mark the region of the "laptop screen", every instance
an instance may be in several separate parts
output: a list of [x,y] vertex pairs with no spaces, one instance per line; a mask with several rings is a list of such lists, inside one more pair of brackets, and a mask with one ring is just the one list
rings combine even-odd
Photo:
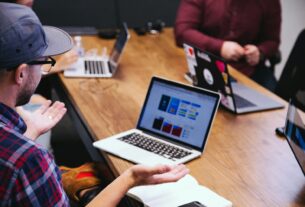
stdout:
[[299,109],[291,102],[289,105],[287,116],[286,118],[285,133],[287,140],[297,160],[305,176],[305,127],[304,123],[305,119],[305,112]]
[[218,93],[180,84],[175,82],[168,81],[154,77],[151,82],[138,124],[137,128],[145,131],[146,132],[151,132],[169,140],[182,143],[198,150],[203,150],[211,125],[217,109],[220,97]]
[[128,31],[128,27],[126,23],[122,23],[122,25],[120,29],[120,31],[117,38],[113,48],[110,54],[110,59],[109,59],[112,66],[117,67],[118,64],[123,50],[127,42],[130,37],[130,35]]

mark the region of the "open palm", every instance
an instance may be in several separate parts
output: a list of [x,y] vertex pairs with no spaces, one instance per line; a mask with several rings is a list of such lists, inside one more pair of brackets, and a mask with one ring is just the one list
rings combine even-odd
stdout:
[[130,168],[131,172],[132,171],[135,182],[135,185],[144,185],[157,184],[170,182],[174,182],[178,180],[190,172],[189,171],[184,165],[168,166],[170,165],[159,165],[151,167],[149,166],[140,165],[136,165]]
[[51,101],[48,100],[43,103],[41,107],[36,110],[32,112],[26,110],[21,107],[17,107],[17,112],[18,112],[25,122],[27,126],[27,129],[24,135],[29,138],[33,140],[37,139],[39,136],[48,131],[56,125],[62,118],[66,112],[67,110],[62,102],[57,101],[51,105]]

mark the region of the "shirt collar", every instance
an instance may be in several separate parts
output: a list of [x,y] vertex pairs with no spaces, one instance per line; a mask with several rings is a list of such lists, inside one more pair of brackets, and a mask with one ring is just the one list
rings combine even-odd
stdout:
[[19,132],[19,133],[23,134],[26,130],[27,128],[25,123],[18,113],[11,108],[2,103],[0,103],[0,124],[4,125],[4,126]]

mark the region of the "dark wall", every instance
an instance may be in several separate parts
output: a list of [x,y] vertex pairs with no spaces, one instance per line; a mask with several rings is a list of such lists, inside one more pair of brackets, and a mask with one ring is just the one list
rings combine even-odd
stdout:
[[145,25],[149,21],[154,21],[160,19],[165,22],[167,26],[173,26],[176,15],[176,11],[178,7],[180,0],[118,0],[119,4],[119,9],[121,18],[128,23],[132,27]]
[[121,20],[126,21],[130,27],[135,27],[144,26],[149,21],[153,21],[160,19],[164,21],[167,26],[172,26],[176,15],[176,11],[180,0],[36,0],[34,4],[34,9],[40,18],[43,24],[58,26],[93,26],[97,28],[111,28],[116,27]]
[[115,27],[117,22],[116,17],[114,0],[36,0],[33,8],[41,20],[43,24],[57,26],[93,26],[99,28],[108,28]]

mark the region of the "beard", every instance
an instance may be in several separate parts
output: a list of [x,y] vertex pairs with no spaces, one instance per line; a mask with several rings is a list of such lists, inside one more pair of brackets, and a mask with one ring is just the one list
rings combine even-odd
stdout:
[[35,91],[35,89],[33,90],[28,89],[24,89],[19,95],[16,102],[16,106],[21,106],[26,104],[30,101],[31,97]]
[[29,75],[25,85],[24,86],[19,93],[17,97],[16,104],[16,106],[19,106],[27,104],[30,101],[31,97],[34,93],[37,87],[39,82],[40,82],[41,75],[39,73],[39,77],[36,75],[35,77],[34,71],[30,71],[33,73],[30,75]]

